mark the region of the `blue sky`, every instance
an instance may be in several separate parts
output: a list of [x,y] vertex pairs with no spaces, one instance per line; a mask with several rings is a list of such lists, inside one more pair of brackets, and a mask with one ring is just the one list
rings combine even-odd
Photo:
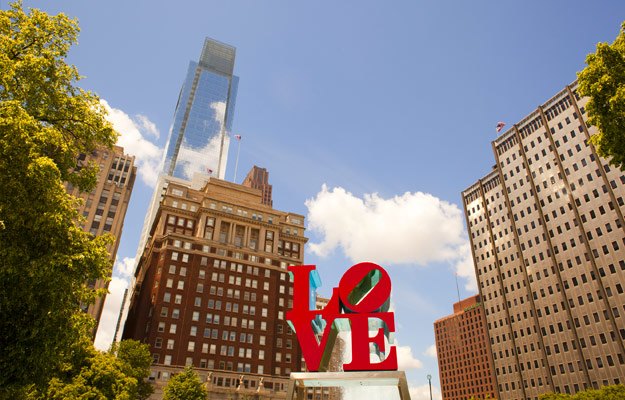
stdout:
[[[330,2],[248,1],[129,1],[24,1],[25,5],[78,18],[82,32],[68,59],[86,77],[79,85],[99,94],[115,111],[116,123],[138,144],[137,155],[147,168],[164,146],[177,98],[189,61],[198,59],[206,35],[237,47],[236,73],[240,78],[232,133],[243,135],[237,182],[254,164],[269,169],[275,208],[307,215],[317,229],[309,229],[305,262],[318,265],[323,284],[320,293],[328,295],[347,268],[357,261],[377,261],[391,273],[399,345],[411,347],[407,374],[416,399],[422,398],[427,373],[432,374],[435,393],[439,385],[436,359],[424,353],[434,342],[433,321],[449,314],[457,298],[454,271],[459,267],[461,298],[477,292],[467,289],[472,266],[467,260],[467,241],[460,192],[488,172],[494,163],[490,142],[496,137],[495,124],[500,121],[513,125],[575,79],[597,42],[613,42],[625,15],[624,1],[353,1]],[[135,186],[117,259],[134,258],[145,212],[152,191],[141,176]],[[233,180],[236,143],[232,144],[226,178]],[[116,297],[123,282],[122,265],[115,273]],[[346,216],[339,225],[331,222],[342,206]]]

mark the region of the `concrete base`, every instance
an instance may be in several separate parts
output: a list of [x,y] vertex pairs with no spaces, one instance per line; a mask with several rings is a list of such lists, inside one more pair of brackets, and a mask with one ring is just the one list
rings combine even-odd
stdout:
[[404,371],[370,371],[368,372],[325,372],[291,373],[286,396],[286,400],[293,400],[294,393],[297,400],[304,400],[307,387],[338,387],[361,386],[397,386],[401,400],[410,400],[410,396]]

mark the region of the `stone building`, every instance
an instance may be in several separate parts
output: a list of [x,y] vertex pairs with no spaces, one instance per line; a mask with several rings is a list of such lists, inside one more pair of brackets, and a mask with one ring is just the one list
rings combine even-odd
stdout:
[[500,399],[536,399],[544,392],[575,393],[582,390],[623,382],[625,375],[625,250],[625,175],[596,154],[596,149],[587,141],[597,130],[586,122],[585,105],[588,99],[579,96],[575,81],[491,142],[496,162],[491,172],[462,192],[464,207],[480,294],[484,306]]
[[[78,167],[85,165],[90,162],[94,162],[100,166],[96,188],[89,193],[82,193],[70,184],[65,182],[65,187],[68,193],[84,200],[84,204],[79,207],[79,213],[87,220],[81,224],[84,230],[94,235],[109,233],[115,237],[115,241],[106,247],[111,256],[111,264],[114,263],[122,232],[125,217],[136,176],[136,167],[134,163],[135,157],[124,154],[124,148],[115,145],[112,151],[104,148],[96,150],[90,154],[80,154],[78,161]],[[105,300],[105,296],[96,299],[94,304],[83,307],[84,311],[93,316],[99,325],[99,322]],[[108,282],[99,280],[88,282],[89,287],[98,289],[103,288],[108,288]],[[97,330],[97,325],[94,334]]]

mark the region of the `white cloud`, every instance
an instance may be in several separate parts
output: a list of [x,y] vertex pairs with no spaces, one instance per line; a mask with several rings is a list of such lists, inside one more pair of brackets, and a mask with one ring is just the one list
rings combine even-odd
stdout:
[[115,274],[126,278],[132,275],[135,264],[135,258],[125,257],[121,260],[117,260],[117,261],[114,267],[114,272]]
[[123,298],[125,289],[128,287],[130,278],[133,273],[135,258],[126,257],[121,260],[117,259],[113,269],[114,276],[109,284],[109,293],[106,297],[94,345],[101,350],[108,350],[113,340]]
[[160,135],[160,133],[153,122],[151,122],[147,116],[141,114],[137,114],[135,118],[138,123],[140,123],[144,131],[152,135],[156,138],[158,139]]
[[[329,256],[335,249],[340,248],[346,256],[355,262],[370,261],[384,265],[414,263],[422,266],[432,262],[449,262],[457,268],[460,276],[474,281],[470,249],[464,228],[462,211],[454,204],[442,200],[430,194],[419,192],[412,193],[408,192],[386,200],[375,194],[365,194],[361,199],[339,187],[329,190],[325,184],[315,198],[307,200],[309,229],[323,237],[321,243],[312,243],[308,246],[312,252],[321,257]],[[477,288],[473,282],[468,285]]]
[[423,363],[419,360],[414,357],[412,350],[410,346],[399,346],[397,343],[396,349],[397,353],[398,367],[399,370],[403,370],[418,369],[423,368]]
[[476,292],[478,291],[477,283],[472,255],[469,243],[466,243],[459,248],[460,256],[455,265],[455,269],[460,277],[466,279],[465,289],[469,291]]
[[[415,386],[409,385],[409,389],[411,400],[430,400],[430,391],[428,383],[420,386]],[[432,400],[441,400],[442,396],[439,388],[435,386],[432,386]]]
[[423,354],[427,356],[435,358],[437,357],[437,353],[435,344],[429,346]]
[[145,138],[146,135],[152,136],[158,139],[159,133],[155,125],[144,115],[138,115],[133,118],[121,110],[111,107],[106,100],[101,99],[101,103],[106,109],[108,113],[107,118],[112,124],[114,128],[120,135],[116,144],[122,146],[126,154],[135,156],[135,163],[138,168],[138,174],[145,183],[152,187],[155,185],[160,170],[159,166],[162,158],[163,150],[153,143]]
[[123,298],[125,289],[128,287],[128,280],[126,279],[114,276],[109,284],[109,293],[106,298],[94,344],[95,347],[100,350],[108,350],[113,340],[114,335],[119,313]]

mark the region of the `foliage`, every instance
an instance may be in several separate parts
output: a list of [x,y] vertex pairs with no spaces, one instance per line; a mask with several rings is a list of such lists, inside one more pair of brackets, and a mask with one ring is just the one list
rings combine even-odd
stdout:
[[570,395],[557,393],[550,393],[541,395],[539,400],[617,400],[625,399],[625,385],[621,384],[616,385],[604,386],[598,390],[591,389],[580,392],[574,395]]
[[164,390],[163,400],[206,400],[207,392],[200,380],[191,367],[186,367],[182,373],[172,376]]
[[112,146],[116,139],[116,133],[104,118],[105,112],[97,96],[74,86],[80,77],[76,68],[65,63],[69,47],[77,41],[78,27],[76,22],[63,15],[51,16],[37,10],[24,11],[19,1],[5,11],[0,10],[0,318],[0,397],[15,397],[30,385],[45,386],[53,375],[62,369],[61,360],[74,351],[72,344],[80,342],[93,325],[93,321],[80,311],[80,306],[91,302],[102,293],[86,288],[86,281],[107,278],[112,265],[105,247],[111,237],[93,238],[76,226],[78,200],[66,194],[62,182],[67,181],[85,191],[93,190],[96,180],[97,166],[77,168],[77,155],[93,151],[100,146]]
[[149,367],[151,360],[148,346],[136,341],[126,341],[114,345],[108,354],[94,350],[90,341],[85,338],[80,342],[72,347],[72,352],[60,375],[51,379],[46,390],[34,390],[28,395],[28,400],[43,399],[51,400],[74,399],[84,399],[104,400],[108,399],[125,400],[143,400],[148,398],[152,392],[151,385],[144,380],[149,374]]
[[[475,395],[473,396],[468,400],[482,400],[482,397],[476,397]],[[487,400],[491,399],[490,394],[486,394],[484,398],[483,399],[483,400]]]
[[591,138],[591,143],[597,146],[597,151],[602,157],[611,158],[610,163],[625,170],[625,21],[620,33],[612,45],[605,43],[598,43],[596,53],[589,54],[586,59],[587,67],[582,71],[578,73],[579,91],[581,95],[590,97],[586,107],[588,115],[588,121],[598,129],[598,133]]
[[152,363],[152,359],[149,346],[138,341],[129,339],[118,343],[114,342],[111,347],[110,354],[116,355],[122,364],[122,370],[127,376],[131,376],[137,380],[137,394],[136,398],[140,400],[147,399],[153,392],[153,387],[146,380],[150,373],[150,367]]

